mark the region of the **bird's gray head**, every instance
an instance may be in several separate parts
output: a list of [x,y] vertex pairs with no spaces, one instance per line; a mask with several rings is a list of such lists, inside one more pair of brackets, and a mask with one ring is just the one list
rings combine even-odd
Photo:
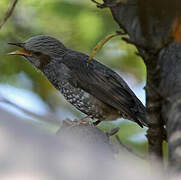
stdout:
[[67,50],[67,49],[61,42],[54,38],[49,36],[43,35],[38,35],[40,36],[35,36],[29,39],[23,43],[9,43],[9,44],[18,46],[19,47],[23,48],[22,50],[16,51],[8,54],[13,55],[21,55],[25,57],[27,59],[36,67],[40,69],[42,69],[44,65],[48,64],[51,60],[59,58],[64,55]]

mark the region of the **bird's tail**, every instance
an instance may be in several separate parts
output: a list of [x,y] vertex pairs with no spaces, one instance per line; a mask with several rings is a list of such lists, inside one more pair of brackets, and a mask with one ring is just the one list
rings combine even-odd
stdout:
[[[141,123],[142,128],[144,126],[148,127],[148,122],[146,116],[146,112],[139,112],[138,114],[137,112],[136,119],[138,121],[135,121],[140,125]],[[139,122],[140,123],[138,123],[138,122]]]
[[141,127],[145,126],[148,127],[149,122],[148,121],[146,115],[146,109],[144,105],[140,102],[139,106],[137,106],[137,108],[133,110],[134,112],[135,120],[134,118],[135,122],[137,122]]

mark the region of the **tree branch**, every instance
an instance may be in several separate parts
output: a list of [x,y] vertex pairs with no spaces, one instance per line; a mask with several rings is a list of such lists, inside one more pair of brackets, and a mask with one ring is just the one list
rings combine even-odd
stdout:
[[[180,35],[181,17],[181,10],[180,12],[181,2],[178,0],[173,1],[134,0],[129,0],[125,3],[117,3],[117,0],[104,0],[104,5],[114,4],[114,6],[109,6],[115,21],[119,24],[120,28],[125,28],[130,38],[129,42],[131,42],[139,49],[139,54],[144,60],[147,71],[146,98],[147,120],[149,123],[149,127],[147,135],[149,146],[149,155],[151,160],[159,159],[163,159],[162,146],[162,139],[165,135],[163,126],[167,124],[167,130],[169,154],[169,160],[170,166],[175,168],[178,173],[181,169],[181,92],[181,48]],[[176,31],[177,38],[173,36]],[[178,25],[174,26],[176,21]]]
[[181,54],[180,56],[181,43],[175,42],[169,45],[169,47],[164,49],[160,55],[159,62],[161,75],[160,90],[161,91],[164,98],[162,101],[162,115],[165,121],[166,121],[168,137],[168,145],[169,159],[169,163],[170,167],[175,169],[179,173],[181,169]]
[[[119,24],[120,28],[124,28],[128,34],[130,38],[130,42],[132,42],[138,49],[140,54],[143,58],[145,62],[147,70],[147,75],[146,96],[147,120],[149,123],[149,129],[147,135],[149,146],[149,156],[151,160],[156,159],[162,159],[162,154],[163,128],[163,124],[161,116],[161,98],[157,91],[159,86],[160,81],[159,76],[159,69],[157,63],[160,47],[162,47],[162,41],[163,41],[160,37],[156,38],[158,35],[150,34],[152,41],[148,41],[144,35],[142,31],[140,19],[139,14],[139,9],[138,4],[136,0],[128,0],[127,3],[116,4],[116,6],[110,8],[115,21]],[[104,0],[104,4],[116,3],[116,1]],[[151,28],[156,26],[154,21],[151,21]],[[151,33],[153,31],[149,29]]]
[[20,106],[12,102],[6,98],[4,97],[0,94],[0,103],[5,103],[10,105],[16,108],[26,114],[30,116],[30,117],[34,117],[36,119],[46,122],[50,123],[51,121],[51,123],[60,124],[61,121],[53,114],[52,113],[48,113],[44,115],[40,115],[33,112],[31,112]]
[[6,13],[5,17],[4,18],[0,24],[0,30],[3,26],[7,21],[12,14],[18,1],[19,0],[14,0],[11,5],[7,12]]

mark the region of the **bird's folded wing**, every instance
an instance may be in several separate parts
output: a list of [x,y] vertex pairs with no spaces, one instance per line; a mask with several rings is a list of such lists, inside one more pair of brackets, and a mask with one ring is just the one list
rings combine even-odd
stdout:
[[[84,89],[84,90],[103,102],[111,106],[120,111],[130,115],[130,117],[135,117],[134,112],[136,113],[137,109],[139,109],[138,106],[142,106],[141,102],[139,101],[132,91],[124,81],[118,74],[114,72],[110,69],[94,60],[90,62],[85,61],[85,57],[84,58],[84,60],[80,55],[79,59],[77,56],[72,56],[68,55],[67,57],[64,57],[64,61],[66,65],[70,69],[72,76],[72,78],[76,81],[77,87]],[[88,56],[85,55],[84,56],[88,59]]]

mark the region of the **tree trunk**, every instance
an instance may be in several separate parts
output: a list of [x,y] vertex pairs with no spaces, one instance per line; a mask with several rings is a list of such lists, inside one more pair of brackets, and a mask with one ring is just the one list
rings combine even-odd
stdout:
[[[127,0],[127,2],[114,1],[110,0],[104,0],[104,4],[98,6],[101,8],[109,7],[115,20],[119,25],[120,27],[128,33],[130,39],[126,41],[135,44],[139,52],[145,63],[147,71],[147,81],[145,89],[146,91],[146,101],[147,117],[149,121],[149,128],[147,132],[147,136],[149,145],[149,157],[152,159],[162,159],[162,144],[164,133],[164,125],[165,123],[168,138],[169,158],[169,164],[175,167],[179,170],[181,169],[181,123],[180,119],[181,113],[181,45],[179,41],[176,41],[173,35],[176,31],[173,27],[179,27],[178,26],[173,26],[175,20],[179,14],[178,8],[181,3],[177,0],[173,1],[170,4],[169,0],[162,1],[146,0]],[[178,37],[178,30],[177,35]]]

